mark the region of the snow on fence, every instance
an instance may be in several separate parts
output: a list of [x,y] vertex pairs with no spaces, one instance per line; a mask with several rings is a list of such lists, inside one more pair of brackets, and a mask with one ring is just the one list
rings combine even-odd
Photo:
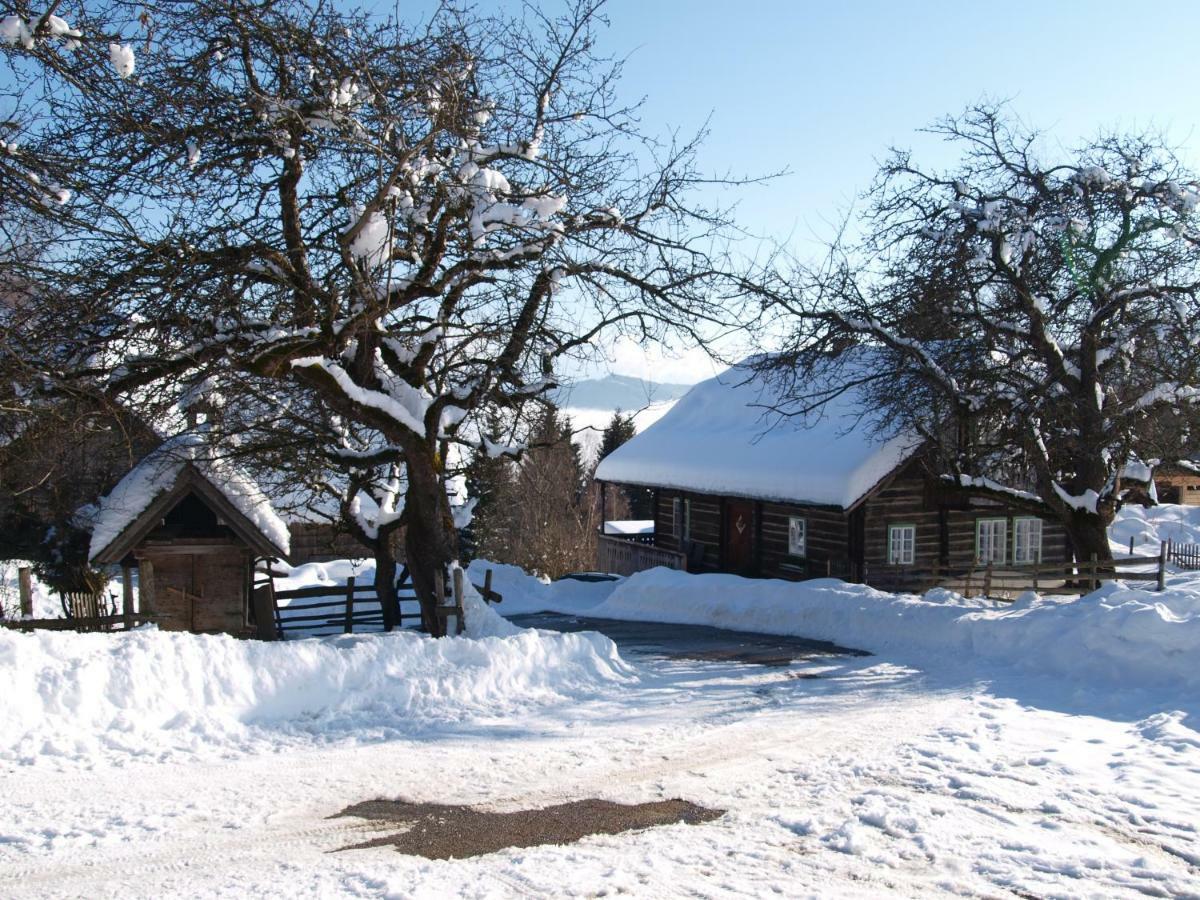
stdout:
[[597,535],[597,567],[599,571],[628,576],[647,569],[657,567],[686,571],[686,558],[684,554],[673,551],[612,536]]

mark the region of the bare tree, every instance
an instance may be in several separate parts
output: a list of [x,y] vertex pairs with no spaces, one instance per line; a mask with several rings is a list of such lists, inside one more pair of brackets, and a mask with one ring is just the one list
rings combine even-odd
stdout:
[[599,502],[581,459],[580,447],[572,442],[571,423],[552,406],[548,405],[530,432],[529,445],[518,460],[510,461],[478,526],[480,555],[494,561],[515,564],[526,570],[552,578],[593,567],[595,558],[595,538],[599,523]]
[[34,152],[88,160],[87,175],[57,218],[69,239],[45,276],[51,293],[76,303],[80,351],[69,373],[130,404],[165,399],[211,368],[304,387],[328,412],[358,429],[350,448],[340,435],[325,450],[360,467],[404,467],[405,550],[428,630],[437,633],[433,574],[457,555],[457,537],[444,483],[454,446],[478,442],[478,423],[485,410],[516,407],[552,389],[555,359],[585,352],[604,328],[650,337],[669,327],[701,336],[712,323],[736,320],[723,245],[730,224],[722,211],[689,206],[690,190],[702,182],[693,165],[694,142],[661,146],[640,134],[635,109],[620,105],[614,88],[620,67],[594,51],[600,4],[578,0],[553,17],[531,6],[515,19],[485,17],[444,7],[419,28],[377,19],[316,0],[200,0],[146,7],[133,78],[117,69],[110,89],[67,95],[55,109],[57,127],[42,127]]
[[[1193,418],[1192,404],[1200,397],[1200,350],[1195,339],[1200,276],[1199,184],[1161,141],[1145,136],[1107,135],[1054,162],[1036,134],[1018,125],[999,108],[980,107],[931,128],[963,153],[954,171],[940,172],[921,167],[907,153],[893,152],[869,194],[861,244],[838,243],[823,267],[776,277],[762,292],[789,332],[782,353],[759,363],[792,388],[783,413],[803,414],[852,384],[862,385],[889,429],[916,431],[936,450],[936,474],[976,490],[995,492],[1064,523],[1079,558],[1111,558],[1105,530],[1123,496],[1122,465],[1131,458],[1150,457],[1158,443],[1150,438],[1166,421]],[[872,347],[867,366],[862,352],[842,352],[855,345]]]

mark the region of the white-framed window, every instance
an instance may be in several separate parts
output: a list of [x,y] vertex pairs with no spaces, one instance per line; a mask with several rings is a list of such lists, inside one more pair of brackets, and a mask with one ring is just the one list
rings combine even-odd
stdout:
[[789,517],[788,540],[788,555],[799,557],[806,557],[807,519],[800,517]]
[[976,560],[982,564],[1005,564],[1007,557],[1007,519],[1001,518],[978,519],[976,523]]
[[888,526],[888,563],[894,565],[912,565],[915,560],[915,525],[909,524],[898,524]]
[[1040,519],[1032,517],[1020,517],[1013,520],[1013,564],[1033,564],[1040,563],[1042,558],[1042,540],[1043,524]]

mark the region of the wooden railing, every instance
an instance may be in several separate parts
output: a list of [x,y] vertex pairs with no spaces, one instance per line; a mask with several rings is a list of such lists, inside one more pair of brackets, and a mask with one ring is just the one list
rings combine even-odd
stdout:
[[663,567],[686,571],[686,558],[684,554],[612,536],[597,535],[597,570],[625,576],[656,567]]
[[[254,593],[255,615],[259,639],[284,639],[295,636],[316,637],[344,633],[380,632],[386,629],[383,606],[374,584],[358,584],[353,576],[343,585],[320,585],[287,590],[274,590],[274,573],[260,572]],[[464,627],[463,592],[463,574],[461,569],[455,569],[450,580],[435,572],[435,591],[445,599],[436,611],[444,626],[449,622],[453,623],[447,632],[462,633]],[[403,628],[406,622],[421,622],[419,602],[408,574],[408,568],[404,566],[397,582],[397,607],[392,616],[394,627]],[[491,589],[492,573],[490,569],[485,572],[485,584],[474,586],[488,603],[500,603],[503,596]]]
[[1180,544],[1169,540],[1166,544],[1167,559],[1181,568],[1192,570],[1200,569],[1200,544]]
[[1167,552],[1165,543],[1159,556],[1137,556],[1079,562],[997,566],[981,564],[969,568],[876,566],[867,567],[862,580],[876,588],[894,591],[915,591],[937,586],[950,588],[966,596],[981,596],[997,599],[1010,599],[1025,591],[1087,594],[1099,587],[1104,580],[1119,579],[1143,583],[1160,591],[1165,587]]

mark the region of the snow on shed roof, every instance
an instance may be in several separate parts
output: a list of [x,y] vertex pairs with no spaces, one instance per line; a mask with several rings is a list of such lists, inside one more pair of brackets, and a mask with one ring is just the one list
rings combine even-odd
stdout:
[[111,547],[159,498],[173,490],[185,468],[189,466],[255,528],[284,557],[290,552],[290,533],[287,525],[277,513],[257,483],[235,465],[212,456],[210,445],[199,434],[185,434],[168,440],[141,460],[100,502],[89,548],[89,559],[94,560]]
[[850,508],[918,449],[921,442],[914,434],[902,434],[883,441],[872,434],[872,417],[863,415],[862,394],[853,388],[826,402],[818,415],[788,420],[766,409],[780,399],[777,387],[755,374],[746,361],[709,380],[699,383],[662,418],[602,460],[595,475],[603,481],[680,489],[706,493]]

